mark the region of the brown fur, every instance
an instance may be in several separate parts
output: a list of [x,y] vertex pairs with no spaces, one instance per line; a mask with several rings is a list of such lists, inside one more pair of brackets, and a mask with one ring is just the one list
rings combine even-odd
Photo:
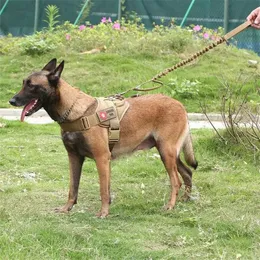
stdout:
[[[184,150],[186,162],[195,169],[198,166],[194,156],[189,130],[187,116],[186,112],[182,104],[176,100],[163,95],[158,94],[156,95],[146,95],[127,99],[130,105],[128,110],[120,123],[120,139],[110,152],[108,141],[108,129],[98,126],[93,126],[89,130],[82,132],[66,132],[62,131],[62,139],[68,153],[70,168],[70,184],[68,200],[64,207],[57,211],[66,212],[71,210],[73,205],[77,203],[78,191],[82,167],[85,157],[91,158],[95,160],[99,176],[100,186],[100,192],[102,204],[98,216],[103,217],[107,216],[109,212],[110,196],[110,161],[124,154],[129,154],[135,151],[156,147],[164,164],[169,176],[171,185],[171,194],[166,209],[172,209],[175,205],[181,182],[178,175],[178,171],[183,178],[185,185],[185,199],[189,198],[192,185],[192,172],[181,160],[179,156],[182,149]],[[94,98],[71,86],[59,77],[63,69],[64,61],[56,68],[56,59],[52,59],[40,72],[34,73],[27,78],[24,82],[22,90],[10,100],[11,105],[20,106],[26,105],[32,99],[39,98],[39,104],[36,110],[42,106],[56,122],[72,107],[73,107],[66,118],[66,122],[71,122],[83,116],[93,114],[97,105]]]

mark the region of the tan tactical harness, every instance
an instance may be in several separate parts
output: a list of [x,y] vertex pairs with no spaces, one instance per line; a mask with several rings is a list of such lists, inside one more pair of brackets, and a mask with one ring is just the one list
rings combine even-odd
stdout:
[[127,101],[108,97],[110,98],[96,98],[98,105],[96,110],[94,114],[88,116],[84,116],[72,122],[63,123],[59,124],[63,131],[73,132],[78,131],[85,131],[89,129],[94,126],[98,125],[102,127],[108,128],[109,132],[109,144],[112,145],[119,141],[120,129],[120,122],[129,107],[129,103]]

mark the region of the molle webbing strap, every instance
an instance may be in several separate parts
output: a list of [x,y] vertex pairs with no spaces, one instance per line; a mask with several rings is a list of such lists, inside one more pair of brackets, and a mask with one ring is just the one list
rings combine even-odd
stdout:
[[100,122],[97,117],[96,114],[95,114],[88,116],[84,116],[72,122],[63,123],[59,124],[63,131],[73,132],[78,131],[84,131],[89,129],[93,126],[98,125]]

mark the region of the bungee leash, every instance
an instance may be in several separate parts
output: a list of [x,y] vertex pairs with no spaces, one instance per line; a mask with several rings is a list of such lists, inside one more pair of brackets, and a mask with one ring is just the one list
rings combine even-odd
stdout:
[[[233,37],[247,28],[251,25],[251,21],[246,21],[222,37],[220,37],[217,41],[212,43],[208,46],[197,52],[190,57],[182,61],[171,67],[166,69],[155,76],[151,79],[133,88],[127,90],[121,93],[112,96],[117,98],[122,99],[125,94],[131,91],[148,91],[160,88],[162,85],[163,87],[163,82],[157,79],[159,79],[167,75],[168,73],[173,71],[191,62],[200,56],[204,54],[210,50],[214,48]],[[148,88],[141,88],[142,86],[152,82],[159,85]]]

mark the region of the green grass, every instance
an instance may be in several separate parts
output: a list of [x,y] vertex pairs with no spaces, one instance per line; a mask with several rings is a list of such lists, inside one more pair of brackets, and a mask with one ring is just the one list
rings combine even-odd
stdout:
[[[112,163],[112,193],[113,201],[108,219],[97,219],[94,214],[100,209],[98,175],[94,162],[88,159],[84,164],[78,203],[69,214],[56,214],[54,209],[63,205],[67,199],[69,180],[68,159],[60,137],[60,128],[55,124],[41,126],[1,120],[7,126],[0,129],[0,259],[164,259],[260,259],[260,221],[259,194],[260,176],[259,161],[231,142],[227,145],[219,142],[211,130],[200,130],[192,131],[199,168],[194,174],[192,200],[186,204],[179,200],[173,211],[165,212],[162,208],[167,202],[169,194],[169,181],[161,162],[156,155],[156,150],[145,152],[139,152],[129,157],[118,159]],[[134,87],[146,81],[165,69],[188,57],[210,43],[196,39],[189,30],[158,28],[151,32],[147,32],[134,24],[123,24],[127,30],[114,31],[110,25],[100,25],[82,32],[68,24],[64,24],[53,33],[41,32],[26,38],[5,37],[0,39],[0,107],[10,107],[8,100],[22,87],[22,80],[34,71],[40,70],[54,56],[60,61],[64,59],[66,63],[62,77],[72,85],[80,88],[91,96],[105,96],[121,92]],[[259,60],[258,56],[252,52],[222,44],[188,65],[171,73],[161,80],[166,84],[163,88],[152,92],[160,92],[178,99],[183,102],[189,112],[201,112],[200,102],[206,102],[209,112],[220,112],[220,103],[224,90],[221,80],[236,88],[243,86],[242,91],[250,91],[248,98],[259,104],[259,96],[255,88],[259,83],[259,67],[253,68],[248,66],[248,60]],[[187,88],[184,93],[174,91],[168,84],[176,76],[180,84],[186,81],[199,81],[197,96]],[[106,52],[89,55],[80,53],[103,45],[107,47]],[[71,41],[65,41],[65,33],[71,33]],[[43,53],[39,57],[32,53]]]
[[220,144],[211,130],[199,130],[193,131],[194,146],[200,167],[194,173],[193,181],[194,185],[192,201],[186,203],[178,201],[174,211],[166,212],[161,208],[167,201],[170,189],[168,177],[160,160],[154,155],[157,151],[139,152],[129,157],[119,159],[112,162],[112,195],[114,199],[108,219],[99,219],[94,216],[100,206],[98,177],[94,162],[86,159],[80,187],[78,205],[68,214],[56,214],[53,209],[64,204],[67,198],[69,178],[67,156],[59,135],[59,127],[55,124],[41,126],[0,120],[7,126],[0,129],[0,200],[0,243],[1,259],[260,259],[260,221],[259,194],[260,176],[259,162],[254,162],[243,153],[237,153],[235,148],[225,149],[225,145]]

